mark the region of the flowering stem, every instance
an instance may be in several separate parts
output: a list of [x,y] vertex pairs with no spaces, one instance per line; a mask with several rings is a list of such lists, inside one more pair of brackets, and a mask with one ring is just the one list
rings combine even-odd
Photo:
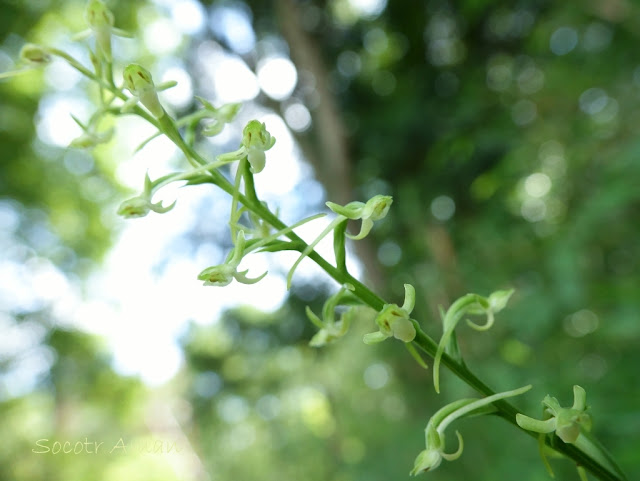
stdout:
[[[353,293],[366,304],[376,311],[380,311],[386,303],[383,299],[346,271],[334,266],[321,256],[309,245],[293,232],[289,231],[284,234],[298,246],[301,252],[309,251],[308,256],[311,259],[340,285],[349,284],[353,287]],[[574,445],[558,442],[552,448],[565,455],[603,481],[627,481],[619,469],[612,470]],[[244,176],[251,178],[248,191],[250,198],[240,193],[236,194],[239,203],[268,223],[277,230],[286,230],[287,226],[263,204],[259,202],[255,196],[252,176]],[[440,356],[441,363],[472,388],[485,396],[493,396],[497,393],[489,387],[478,378],[465,366],[443,352]],[[505,399],[498,399],[493,404],[497,410],[496,414],[503,418],[519,429],[532,437],[537,438],[537,434],[524,430],[517,425],[516,420],[517,409]],[[416,329],[416,336],[413,342],[422,350],[434,358],[438,353],[438,344],[421,329],[418,322],[412,321]],[[216,184],[223,190],[232,196],[237,192],[232,184],[217,171],[207,171],[212,175],[217,174],[218,180]],[[185,145],[190,154],[201,164],[207,163],[194,149]]]
[[[290,239],[299,251],[311,259],[340,285],[348,284],[353,287],[352,293],[377,312],[381,311],[387,302],[346,271],[343,260],[339,258],[337,267],[331,264],[314,250],[314,242],[310,245],[305,242],[286,225],[262,203],[257,198],[252,175],[245,166],[243,174],[246,194],[242,193],[214,167],[216,163],[209,163],[191,146],[184,141],[173,119],[166,113],[157,119],[139,106],[135,106],[131,111],[149,122],[170,138],[184,154],[193,166],[211,176],[211,182],[233,197],[248,210]],[[558,440],[551,445],[551,437],[547,436],[546,443],[590,472],[602,481],[626,481],[626,477],[611,459],[601,459],[597,456],[592,456],[588,447],[565,443]],[[439,353],[437,343],[423,331],[417,321],[412,320],[416,331],[415,345],[433,358],[439,357],[439,361],[458,377],[479,393],[487,397],[496,396],[497,393],[481,381],[464,365],[456,361],[445,352]],[[129,100],[123,91],[94,74],[72,57],[62,51],[50,48],[47,52],[62,58],[78,71],[123,101]],[[496,399],[493,403],[497,414],[530,436],[537,438],[537,434],[520,428],[516,422],[517,409],[504,399]],[[333,228],[340,224],[335,221],[329,225]],[[590,436],[588,442],[595,442]],[[339,221],[347,220],[338,216]]]

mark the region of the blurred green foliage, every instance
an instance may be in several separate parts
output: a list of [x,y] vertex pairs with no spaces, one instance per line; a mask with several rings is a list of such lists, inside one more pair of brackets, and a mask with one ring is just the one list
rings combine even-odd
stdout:
[[[632,2],[601,0],[580,4],[545,1],[389,2],[380,14],[362,15],[349,0],[314,1],[289,2],[207,2],[207,8],[228,8],[250,13],[258,40],[291,38],[284,29],[294,15],[302,36],[312,42],[323,70],[302,75],[295,98],[309,106],[314,120],[311,130],[297,135],[308,157],[322,157],[320,105],[335,101],[352,175],[350,197],[362,200],[380,192],[395,197],[388,219],[374,230],[374,241],[362,262],[383,266],[371,280],[385,298],[401,300],[405,281],[415,285],[419,296],[415,314],[432,337],[440,337],[437,309],[466,292],[486,293],[513,286],[517,292],[490,334],[460,330],[459,343],[468,363],[490,386],[504,390],[532,382],[534,390],[514,403],[530,415],[547,392],[568,404],[573,383],[585,387],[594,420],[594,431],[633,480],[640,475],[640,390],[638,383],[640,316],[640,144],[637,125],[640,100],[640,63],[636,58],[639,10]],[[185,359],[180,375],[157,390],[115,372],[99,340],[59,326],[48,304],[2,308],[3,328],[32,325],[38,352],[51,366],[34,387],[14,397],[5,385],[0,412],[0,478],[13,480],[244,479],[372,480],[404,479],[423,445],[423,430],[430,415],[446,402],[472,393],[443,369],[443,395],[434,395],[430,376],[396,345],[363,346],[361,335],[372,330],[371,313],[362,312],[362,319],[342,342],[319,351],[306,346],[314,331],[303,314],[306,303],[318,312],[329,288],[298,284],[284,307],[272,314],[238,307],[211,325],[190,324],[181,341]],[[32,73],[0,85],[0,199],[5,219],[18,218],[4,227],[1,242],[14,265],[46,259],[75,281],[100,262],[118,228],[104,213],[122,198],[115,174],[117,163],[109,144],[90,155],[47,143],[35,130],[45,98],[59,94],[42,73]],[[495,418],[460,422],[466,445],[462,458],[427,475],[433,480],[547,479],[533,441]],[[54,42],[83,28],[83,1],[4,1],[0,2],[0,37],[3,68],[9,68],[23,41]],[[33,454],[37,439],[96,440],[112,447],[122,438],[139,442],[162,439],[182,443],[184,454],[78,455]],[[170,14],[170,2],[109,2],[122,28],[138,32],[146,20]],[[189,65],[202,41],[215,39],[229,52],[233,46],[208,31],[181,41],[177,53]],[[3,383],[8,386],[25,353],[0,352]],[[559,479],[578,479],[572,465],[553,461]],[[280,113],[288,105],[262,96],[256,101]],[[328,197],[338,199],[345,194],[326,181]],[[245,52],[243,59],[255,69],[256,55]],[[154,55],[142,49],[135,53],[152,62]],[[293,60],[301,45],[289,45]]]

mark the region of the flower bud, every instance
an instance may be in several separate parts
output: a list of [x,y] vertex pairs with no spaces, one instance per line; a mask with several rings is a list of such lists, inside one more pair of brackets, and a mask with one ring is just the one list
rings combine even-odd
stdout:
[[204,281],[204,286],[214,286],[223,287],[228,285],[233,281],[236,270],[234,266],[226,264],[205,268],[198,276],[198,279]]
[[35,65],[41,65],[49,63],[51,61],[51,57],[45,48],[35,44],[27,43],[22,48],[20,52],[20,57],[22,61],[28,64]]
[[111,63],[112,58],[111,39],[114,22],[114,17],[111,11],[107,8],[105,4],[98,0],[90,0],[85,11],[85,18],[95,36],[96,42],[96,52],[99,58]]
[[370,219],[374,221],[382,219],[386,216],[389,210],[393,200],[391,196],[377,195],[368,200],[363,210],[362,219]]
[[429,448],[422,451],[416,458],[414,463],[414,467],[410,474],[414,476],[418,474],[432,470],[436,468],[441,464],[442,460],[442,454],[440,449]]
[[101,0],[90,0],[87,5],[85,12],[86,21],[93,30],[100,29],[109,28],[114,25],[114,18],[113,14]]
[[165,113],[163,108],[159,101],[154,83],[150,74],[146,69],[139,65],[135,64],[131,64],[125,68],[123,75],[125,86],[151,113],[155,118],[161,118]]
[[117,214],[122,216],[126,218],[134,218],[143,217],[147,215],[150,211],[150,205],[149,200],[141,196],[139,196],[123,201],[117,210]]
[[242,143],[247,149],[254,148],[265,151],[271,148],[274,144],[275,140],[266,129],[265,124],[260,122],[257,120],[250,120],[243,130],[243,136]]

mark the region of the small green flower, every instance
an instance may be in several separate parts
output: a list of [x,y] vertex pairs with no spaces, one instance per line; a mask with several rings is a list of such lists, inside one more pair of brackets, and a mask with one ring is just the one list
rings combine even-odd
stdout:
[[469,326],[477,330],[483,331],[488,329],[494,324],[494,315],[503,309],[514,291],[512,290],[503,290],[492,293],[489,297],[485,297],[475,294],[468,294],[458,299],[454,302],[443,316],[443,333],[434,360],[434,385],[436,392],[440,393],[439,382],[439,368],[442,356],[445,350],[450,343],[455,329],[459,321],[467,314],[485,315],[487,319],[485,324],[479,325],[467,319]]
[[198,112],[199,118],[205,118],[210,119],[213,121],[202,129],[202,134],[206,136],[214,136],[220,133],[226,124],[232,121],[241,107],[241,103],[235,103],[225,104],[218,108],[216,108],[209,102],[203,98],[196,96],[196,98],[203,104],[204,109]]
[[379,331],[372,333],[366,334],[362,340],[367,344],[372,344],[384,341],[390,337],[394,337],[406,343],[413,341],[416,335],[416,330],[410,317],[415,304],[415,290],[411,284],[404,284],[405,290],[404,306],[400,307],[396,304],[385,304],[383,308],[378,314],[375,321],[379,327]]
[[83,134],[70,142],[70,147],[84,149],[89,149],[101,144],[109,142],[113,136],[114,131],[113,127],[103,132],[98,132],[92,127],[86,125],[74,116],[72,115],[73,120],[82,128]]
[[238,150],[220,155],[216,158],[220,160],[228,161],[239,160],[246,156],[251,166],[251,172],[258,173],[264,169],[266,160],[265,152],[273,147],[276,140],[266,129],[265,124],[255,120],[250,120],[243,130],[242,145]]
[[42,67],[51,62],[52,58],[48,50],[44,47],[31,43],[27,43],[22,48],[20,52],[20,62],[17,69],[0,73],[0,79],[8,78],[25,73],[34,69]]
[[461,434],[456,430],[459,446],[455,453],[445,453],[445,431],[449,424],[460,418],[490,413],[496,410],[491,404],[498,400],[522,394],[530,389],[531,385],[514,390],[496,394],[483,398],[474,398],[457,400],[443,407],[432,416],[425,429],[425,436],[426,448],[417,455],[414,466],[410,474],[414,476],[437,468],[441,463],[443,459],[450,461],[457,459],[463,454],[463,440]]
[[332,202],[327,202],[326,205],[335,213],[352,220],[362,220],[361,230],[356,236],[346,235],[353,240],[359,240],[364,238],[371,230],[375,221],[385,218],[393,201],[392,197],[383,195],[376,195],[370,199],[365,203],[355,201],[347,204],[345,206],[341,206]]
[[51,61],[51,55],[47,51],[47,49],[38,45],[30,43],[26,43],[22,48],[20,52],[20,58],[25,64],[29,65],[38,66],[46,64]]
[[136,64],[130,64],[125,69],[123,73],[124,85],[132,94],[135,97],[126,102],[122,110],[127,111],[139,101],[147,108],[152,115],[158,119],[165,115],[164,109],[160,103],[157,93],[158,91],[148,70],[141,66]]
[[248,160],[251,165],[251,172],[258,173],[264,169],[266,159],[265,152],[273,147],[276,140],[266,129],[265,124],[253,119],[244,127],[243,134],[242,144],[246,151]]
[[98,58],[108,63],[112,62],[112,54],[111,39],[112,35],[123,37],[131,37],[131,34],[120,29],[114,27],[114,15],[102,1],[98,0],[89,0],[85,10],[85,18],[90,28],[77,34],[73,37],[78,40],[86,38],[92,34],[96,37],[96,53]]
[[339,321],[335,321],[335,310],[338,305],[360,303],[356,297],[351,292],[353,286],[349,285],[345,285],[335,294],[329,297],[325,302],[322,313],[323,319],[315,315],[311,309],[307,306],[306,313],[311,322],[320,329],[312,338],[309,345],[313,347],[321,347],[334,341],[342,337],[347,333],[355,314],[355,307],[353,306],[343,313]]
[[111,43],[111,38],[114,22],[114,17],[112,12],[107,8],[105,4],[98,0],[90,0],[87,5],[85,12],[85,18],[96,38],[96,51],[99,58],[110,62],[112,58]]
[[239,271],[237,269],[245,254],[245,249],[246,243],[243,230],[240,230],[237,235],[235,245],[224,264],[209,267],[200,272],[198,279],[204,281],[204,286],[217,286],[222,287],[230,284],[234,279],[243,284],[253,284],[258,282],[266,276],[267,272],[265,272],[257,278],[248,278],[246,275],[249,270]]
[[151,211],[158,213],[165,213],[171,210],[175,205],[175,201],[167,207],[163,207],[161,202],[156,203],[152,203],[153,188],[153,184],[148,175],[146,173],[143,193],[137,196],[122,202],[117,211],[117,214],[127,218],[137,218],[146,216]]
[[519,426],[527,430],[543,434],[554,432],[563,442],[572,444],[576,442],[582,429],[588,433],[591,429],[591,416],[587,413],[586,398],[586,393],[584,389],[577,385],[573,386],[574,401],[571,408],[562,408],[557,399],[548,395],[543,399],[542,403],[544,407],[544,420],[537,420],[521,414],[516,414],[516,420]]

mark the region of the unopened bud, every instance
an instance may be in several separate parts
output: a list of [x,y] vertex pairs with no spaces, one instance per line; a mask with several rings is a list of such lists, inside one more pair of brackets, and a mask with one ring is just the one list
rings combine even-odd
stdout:
[[42,47],[38,45],[29,43],[23,46],[20,52],[20,57],[25,63],[32,64],[45,64],[51,62],[51,57],[47,51]]

